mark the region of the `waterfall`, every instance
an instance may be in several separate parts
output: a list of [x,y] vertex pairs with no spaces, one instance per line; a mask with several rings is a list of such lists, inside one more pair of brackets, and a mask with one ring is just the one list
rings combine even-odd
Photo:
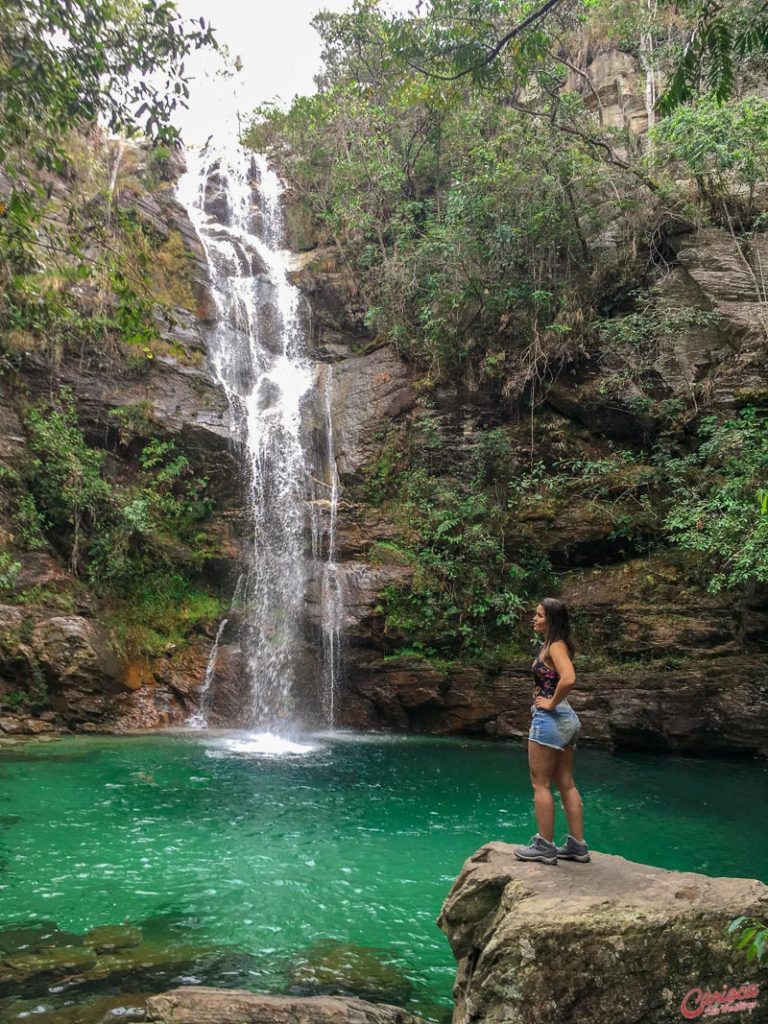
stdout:
[[[329,381],[322,396],[317,387],[317,369],[307,355],[300,293],[288,277],[294,258],[283,246],[282,184],[263,156],[247,153],[236,141],[219,145],[211,138],[201,151],[188,153],[188,173],[180,180],[178,194],[206,250],[218,321],[207,333],[209,360],[229,399],[235,441],[242,451],[247,471],[247,502],[250,525],[249,551],[243,577],[243,620],[240,637],[248,678],[248,695],[237,725],[279,731],[297,724],[303,714],[297,703],[318,663],[323,685],[318,704],[323,723],[333,725],[334,691],[338,669],[340,616],[337,606],[339,598],[334,558],[338,483],[333,452]],[[306,611],[308,585],[317,574],[310,562],[322,550],[320,644],[312,644]],[[330,494],[329,524],[318,524],[317,483]],[[312,416],[321,424],[321,453],[312,450]],[[319,530],[325,534],[326,544],[314,543]],[[320,473],[331,477],[328,485],[317,479]]]
[[197,712],[188,718],[186,723],[189,727],[199,729],[208,727],[208,704],[211,686],[214,676],[217,656],[222,634],[229,620],[225,618],[220,622],[207,664],[203,686],[200,692],[200,704]]
[[333,385],[333,368],[331,364],[327,371],[325,391],[325,420],[331,481],[330,488],[328,535],[328,548],[322,575],[321,598],[321,609],[326,673],[328,684],[325,690],[325,707],[327,719],[333,724],[335,713],[335,701],[341,655],[341,640],[343,604],[336,562],[336,533],[339,486],[339,480],[336,462],[331,402]]

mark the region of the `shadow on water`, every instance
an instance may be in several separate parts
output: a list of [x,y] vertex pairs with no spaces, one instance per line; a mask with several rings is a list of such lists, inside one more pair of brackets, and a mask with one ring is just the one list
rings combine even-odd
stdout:
[[64,741],[57,740],[42,744],[32,741],[16,747],[6,748],[0,748],[0,766],[13,763],[45,762],[50,763],[79,763],[95,761],[99,757],[100,751],[96,750],[68,751],[60,751],[59,744]]

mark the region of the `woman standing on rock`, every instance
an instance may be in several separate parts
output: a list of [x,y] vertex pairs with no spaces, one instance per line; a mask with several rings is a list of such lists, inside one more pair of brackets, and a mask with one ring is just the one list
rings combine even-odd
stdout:
[[[587,862],[591,859],[584,839],[582,802],[573,780],[573,755],[580,728],[580,721],[566,699],[575,682],[575,673],[572,661],[575,647],[571,638],[567,609],[564,603],[554,598],[545,598],[537,605],[533,620],[534,631],[542,635],[543,641],[533,665],[534,683],[534,704],[531,709],[533,715],[529,737],[529,762],[538,832],[527,846],[516,848],[514,852],[517,859],[556,864],[558,858]],[[551,787],[553,781],[559,790],[570,830],[563,847],[556,847],[553,842],[554,802]]]

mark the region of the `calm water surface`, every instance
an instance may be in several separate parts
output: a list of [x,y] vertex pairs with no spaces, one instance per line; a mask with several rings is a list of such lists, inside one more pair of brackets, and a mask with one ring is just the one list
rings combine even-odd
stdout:
[[[433,922],[464,860],[487,840],[524,841],[535,831],[525,749],[522,745],[400,737],[327,735],[303,740],[304,751],[277,757],[255,752],[247,736],[185,735],[69,739],[0,750],[0,927],[43,919],[76,934],[98,925],[130,921],[167,944],[219,946],[251,956],[231,972],[237,983],[262,991],[283,991],[319,963],[322,984],[343,962],[382,963],[382,992],[435,1019],[449,1006],[454,965],[447,942]],[[579,750],[576,773],[587,815],[587,838],[594,849],[669,868],[768,880],[768,765],[760,760],[706,761],[691,758],[619,755]],[[557,838],[564,833],[565,819],[558,804]]]

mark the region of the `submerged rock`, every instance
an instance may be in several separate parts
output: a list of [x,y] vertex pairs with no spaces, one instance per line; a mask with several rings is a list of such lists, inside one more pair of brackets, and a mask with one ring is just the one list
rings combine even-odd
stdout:
[[113,994],[76,1002],[70,997],[51,996],[29,1000],[10,1000],[0,1003],[0,1021],[32,1020],[40,1024],[106,1024],[110,1022],[127,1022],[144,1021],[147,994],[122,993],[118,995]]
[[105,925],[96,927],[87,932],[83,940],[84,944],[100,954],[116,952],[123,949],[128,949],[139,945],[142,940],[142,935],[138,928],[127,925]]
[[59,947],[84,945],[82,937],[76,934],[60,930],[54,921],[43,921],[21,922],[0,929],[0,956],[4,957],[17,954],[32,954],[44,949],[53,949]]
[[290,984],[286,992],[291,995],[341,995],[400,1003],[408,999],[412,989],[411,983],[391,960],[385,951],[333,940],[324,940],[305,951],[292,967]]
[[146,936],[137,926],[114,924],[95,927],[84,935],[62,931],[51,921],[31,921],[0,929],[0,998],[44,999],[50,995],[67,997],[80,1004],[82,997],[119,991],[157,991],[182,980],[192,978],[202,983],[218,983],[226,979],[231,984],[243,983],[251,977],[257,963],[254,957],[232,948],[183,943],[166,936]]
[[242,991],[184,987],[149,999],[147,1005],[147,1020],[159,1024],[419,1024],[419,1019],[398,1007],[384,1004],[371,1004],[358,999],[333,997],[315,997],[305,998],[262,995]]
[[33,995],[44,992],[48,986],[52,985],[61,979],[84,975],[97,964],[97,956],[91,949],[81,946],[66,946],[23,955],[5,956],[0,963],[0,996],[17,995]]
[[[458,963],[453,1024],[494,1021],[516,1024],[583,1022],[603,1024],[620,1020],[641,1024],[676,1024],[682,1019],[681,1006],[687,995],[693,1006],[697,992],[713,992],[758,982],[755,965],[748,965],[742,952],[736,952],[724,932],[729,920],[743,914],[764,917],[768,910],[768,886],[754,879],[716,878],[694,873],[671,871],[628,861],[621,857],[596,853],[589,865],[560,861],[555,868],[515,860],[511,845],[495,842],[485,845],[466,862],[443,907],[438,923],[448,938]],[[763,993],[757,1005],[766,1012],[768,992]]]

